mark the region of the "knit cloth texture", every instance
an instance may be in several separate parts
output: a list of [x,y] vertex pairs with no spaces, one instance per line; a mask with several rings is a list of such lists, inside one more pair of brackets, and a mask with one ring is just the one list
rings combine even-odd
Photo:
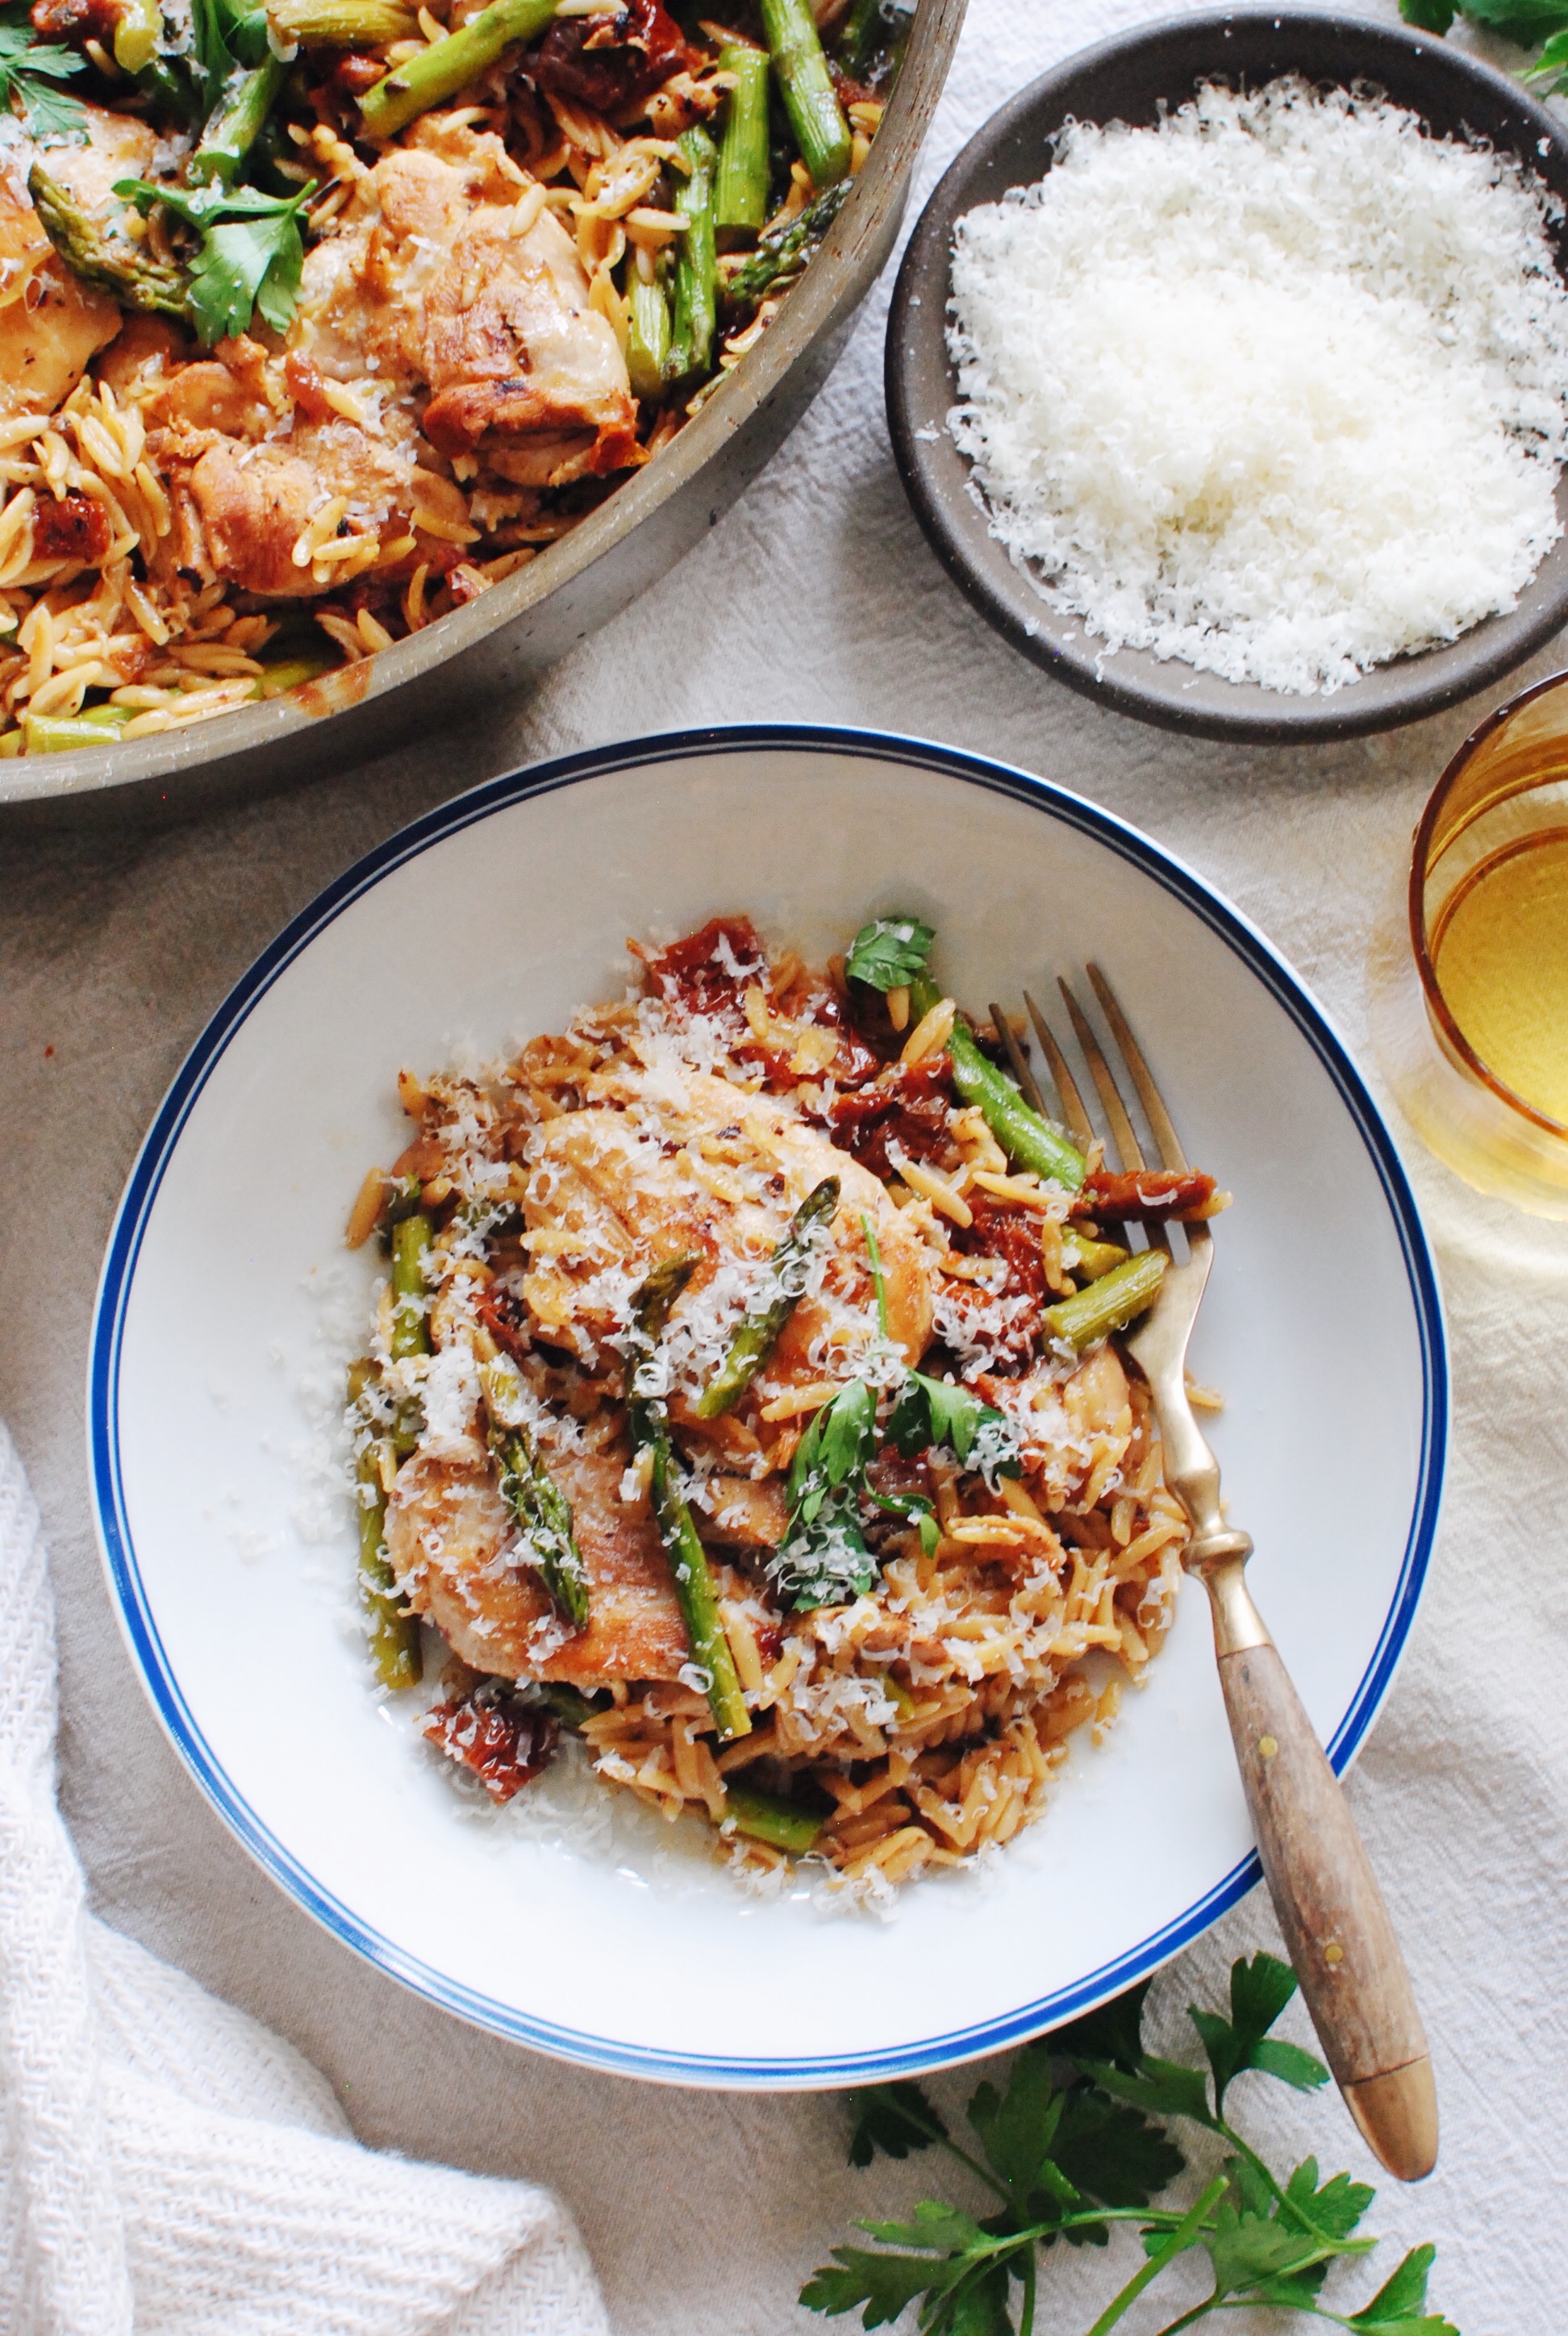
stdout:
[[87,1913],[82,1872],[55,1802],[56,1690],[54,1617],[40,1518],[9,1434],[0,1432],[0,2329],[14,2336],[606,2336],[607,2324],[589,2261],[570,2216],[546,2190],[374,2153],[356,2143],[329,2085],[292,2047]]

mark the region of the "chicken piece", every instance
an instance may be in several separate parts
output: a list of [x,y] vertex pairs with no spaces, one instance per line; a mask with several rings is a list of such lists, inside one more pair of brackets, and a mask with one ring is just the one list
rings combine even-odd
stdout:
[[[467,525],[466,503],[453,483],[419,467],[410,443],[397,444],[323,405],[324,418],[300,418],[291,369],[244,336],[221,342],[210,357],[176,368],[147,395],[142,411],[156,429],[155,451],[170,485],[176,524],[157,551],[159,564],[274,598],[309,597],[374,565],[384,575],[403,575],[421,558],[439,572],[460,555],[444,536],[427,536],[420,519],[461,530]],[[332,501],[343,505],[334,533],[315,560],[296,561],[295,550],[310,523]],[[340,568],[337,554],[346,548],[353,564]]]
[[[573,244],[493,138],[434,124],[427,131],[442,151],[418,144],[389,152],[357,185],[342,226],[307,255],[297,312],[281,364],[243,336],[171,375],[149,414],[165,425],[155,451],[170,481],[177,523],[161,555],[173,567],[270,598],[311,598],[370,569],[397,580],[423,563],[439,576],[462,559],[472,534],[466,500],[453,481],[429,468],[430,450],[466,452],[482,438],[548,483],[638,460],[634,406],[614,329],[588,307],[588,286]],[[334,540],[303,565],[294,556],[310,521],[336,498],[345,502]]]
[[171,433],[161,450],[173,489],[176,512],[173,554],[176,566],[209,580],[219,578],[267,597],[311,597],[325,589],[311,563],[297,564],[293,550],[312,520],[333,499],[343,498],[347,507],[334,540],[375,538],[379,559],[381,541],[405,538],[414,491],[413,467],[346,422],[301,427],[277,443],[254,443],[219,433]]
[[[77,384],[92,358],[113,341],[122,328],[122,312],[111,295],[85,285],[56,253],[38,219],[25,184],[34,146],[18,129],[0,151],[0,419],[54,410]],[[112,186],[117,179],[144,175],[156,147],[155,134],[146,123],[87,104],[83,110],[86,137],[81,144],[51,145],[46,151],[50,177],[87,211],[103,211],[113,206]]]
[[553,1478],[570,1504],[589,1588],[589,1619],[585,1630],[574,1634],[561,1619],[533,1569],[506,1555],[516,1532],[489,1464],[477,1449],[469,1461],[417,1453],[401,1468],[389,1501],[386,1527],[388,1559],[413,1607],[440,1628],[455,1653],[482,1671],[517,1679],[563,1680],[589,1690],[619,1679],[674,1680],[689,1657],[687,1633],[665,1552],[647,1500],[621,1501],[621,1463],[599,1455],[550,1453],[548,1462]]
[[1125,1436],[1130,1434],[1131,1416],[1129,1387],[1125,1367],[1115,1347],[1106,1340],[1065,1382],[1061,1396],[1069,1418],[1079,1434],[1106,1434]]
[[589,286],[574,242],[492,134],[479,135],[440,118],[419,124],[414,143],[389,153],[359,182],[336,229],[308,254],[289,347],[329,381],[383,384],[411,404],[428,388],[420,426],[443,453],[495,453],[523,462],[530,484],[559,483],[587,470],[601,475],[638,459],[635,404],[614,327],[589,306]]
[[105,215],[120,211],[122,203],[112,192],[117,180],[151,177],[159,143],[158,134],[145,121],[89,104],[83,106],[85,138],[82,143],[50,144],[45,151],[49,177],[87,211]]
[[139,314],[125,316],[120,332],[94,368],[98,378],[106,381],[122,401],[139,394],[187,364],[196,351],[192,338],[170,319],[160,316]]
[[56,255],[28,199],[15,200],[7,180],[0,180],[0,419],[53,412],[75,386],[93,355],[113,340],[121,326],[121,312],[113,299],[82,284]]
[[554,441],[549,474],[519,479],[515,463],[507,472],[517,484],[553,485],[585,472],[601,476],[637,460],[636,415],[626,365],[613,326],[589,306],[589,285],[574,244],[552,211],[541,207],[522,234],[515,232],[530,197],[508,208],[482,205],[466,223],[427,294],[423,368],[433,393],[423,419],[427,438],[449,456],[471,453],[481,445],[503,455],[526,454]]
[[258,441],[290,423],[293,404],[285,376],[262,346],[245,335],[221,341],[210,355],[175,365],[160,382],[156,376],[163,346],[156,342],[146,346],[155,368],[142,410],[148,424],[220,434],[248,442]]
[[702,1537],[722,1546],[771,1552],[782,1545],[788,1532],[789,1505],[782,1482],[777,1476],[756,1480],[748,1477],[716,1474],[701,1481],[691,1495],[693,1514]]
[[[531,1183],[524,1214],[533,1260],[523,1291],[542,1329],[589,1358],[618,1327],[617,1275],[640,1277],[661,1257],[693,1251],[704,1260],[675,1311],[677,1324],[725,1267],[770,1256],[798,1204],[826,1177],[837,1177],[842,1192],[830,1239],[840,1301],[807,1295],[800,1300],[768,1358],[765,1380],[774,1390],[824,1377],[810,1350],[842,1322],[845,1300],[872,1326],[870,1270],[862,1218],[872,1223],[883,1262],[891,1335],[911,1363],[919,1363],[932,1333],[933,1282],[926,1251],[876,1178],[769,1095],[748,1095],[724,1079],[662,1063],[652,1072],[618,1070],[596,1083],[595,1090],[630,1106],[594,1104],[546,1124],[530,1157]],[[726,1164],[708,1168],[701,1157],[705,1139],[720,1138]],[[854,1367],[853,1339],[844,1346],[844,1376]]]
[[0,205],[0,271],[8,276],[25,270],[25,283],[0,308],[0,420],[54,411],[78,384],[93,356],[112,341],[120,329],[121,312],[112,299],[81,284],[57,258],[29,211],[26,216],[43,249],[25,244],[26,229],[14,226],[10,209]]

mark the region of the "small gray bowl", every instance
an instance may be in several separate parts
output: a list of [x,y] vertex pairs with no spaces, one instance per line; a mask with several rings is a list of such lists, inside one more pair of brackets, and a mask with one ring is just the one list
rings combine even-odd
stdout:
[[[1124,647],[1097,667],[1100,645],[1085,632],[1082,618],[1053,609],[994,537],[946,422],[959,394],[945,340],[952,229],[962,213],[1040,179],[1052,162],[1051,137],[1069,119],[1152,125],[1211,77],[1257,87],[1287,73],[1323,85],[1370,84],[1420,116],[1435,134],[1476,137],[1523,159],[1553,193],[1568,203],[1568,144],[1557,122],[1509,80],[1441,41],[1402,28],[1328,12],[1244,8],[1157,23],[1087,50],[1035,83],[997,113],[964,148],[931,196],[909,245],[898,279],[886,336],[886,394],[895,458],[916,515],[936,552],[973,606],[1022,653],[1081,692],[1136,718],[1213,738],[1281,743],[1337,739],[1397,726],[1448,707],[1510,673],[1568,622],[1568,534],[1552,548],[1513,612],[1485,619],[1453,643],[1395,660],[1331,695],[1300,698]],[[1553,229],[1561,263],[1568,276],[1568,222]],[[1568,476],[1558,485],[1558,516],[1568,524]]]

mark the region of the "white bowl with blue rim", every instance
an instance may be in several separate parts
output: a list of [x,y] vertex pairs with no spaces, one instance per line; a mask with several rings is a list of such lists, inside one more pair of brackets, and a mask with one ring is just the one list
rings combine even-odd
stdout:
[[1228,1398],[1213,1431],[1232,1515],[1257,1541],[1251,1579],[1311,1717],[1342,1772],[1375,1720],[1410,1630],[1436,1531],[1448,1411],[1444,1338],[1434,1268],[1394,1144],[1340,1039],[1297,977],[1242,916],[1160,847],[1096,807],[1018,771],[937,745],[858,732],[758,726],[611,745],[496,780],[418,821],[343,875],[269,947],[221,1007],[173,1083],[130,1178],[102,1268],[90,1367],[89,1449],[102,1554],[133,1663],[190,1776],[262,1868],[343,1942],[432,2001],[505,2038],[613,2072],[697,2085],[813,2088],[914,2074],[997,2049],[1047,2029],[1144,1977],[1196,1937],[1259,1879],[1198,1586],[1185,1585],[1171,1638],[1101,1747],[1079,1737],[1042,1818],[1000,1853],[905,1888],[893,1920],[846,1909],[807,1870],[772,1896],[739,1885],[691,1819],[671,1828],[570,1763],[497,1811],[419,1739],[410,1700],[377,1698],[354,1617],[355,1513],[331,1462],[329,1421],[379,1267],[374,1252],[346,1253],[341,1228],[363,1175],[404,1144],[395,1072],[492,1057],[627,985],[626,936],[669,938],[727,910],[821,962],[873,913],[912,909],[936,926],[943,981],[979,1010],[1096,959],[1116,987],[1195,1158],[1232,1192],[1191,1367]]

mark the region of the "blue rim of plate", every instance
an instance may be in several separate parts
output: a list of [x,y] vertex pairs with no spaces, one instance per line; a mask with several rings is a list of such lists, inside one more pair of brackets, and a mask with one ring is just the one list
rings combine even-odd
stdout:
[[1006,794],[1104,843],[1182,901],[1250,968],[1314,1049],[1366,1145],[1400,1240],[1421,1346],[1423,1414],[1418,1483],[1400,1576],[1378,1645],[1328,1752],[1338,1773],[1354,1757],[1392,1681],[1421,1593],[1437,1525],[1448,1431],[1448,1363],[1437,1278],[1412,1192],[1388,1130],[1338,1034],[1303,985],[1262,935],[1174,856],[1102,809],[1044,780],[960,750],[876,732],[802,725],[755,725],[671,733],[560,757],[486,783],[415,821],[355,863],[286,927],[229,994],[178,1071],[133,1165],[108,1242],[94,1311],[88,1371],[88,1458],[99,1543],[122,1628],[156,1715],[206,1796],[257,1863],[332,1935],[417,1994],[473,2025],[565,2060],[628,2077],[701,2087],[823,2088],[926,2073],[1011,2047],[1078,2015],[1148,1975],[1203,1932],[1261,1879],[1257,1855],[1249,1855],[1175,1921],[1074,1983],[998,2018],[909,2044],[861,2054],[760,2059],[672,2053],[598,2037],[531,2017],[463,1986],[399,1948],[324,1889],[257,1815],[219,1763],[190,1713],[164,1651],[142,1583],[124,1505],[118,1445],[118,1378],[125,1314],[147,1221],[187,1119],[230,1040],[275,981],[327,925],[384,876],[442,841],[527,798],[640,765],[744,752],[848,754],[913,765]]

